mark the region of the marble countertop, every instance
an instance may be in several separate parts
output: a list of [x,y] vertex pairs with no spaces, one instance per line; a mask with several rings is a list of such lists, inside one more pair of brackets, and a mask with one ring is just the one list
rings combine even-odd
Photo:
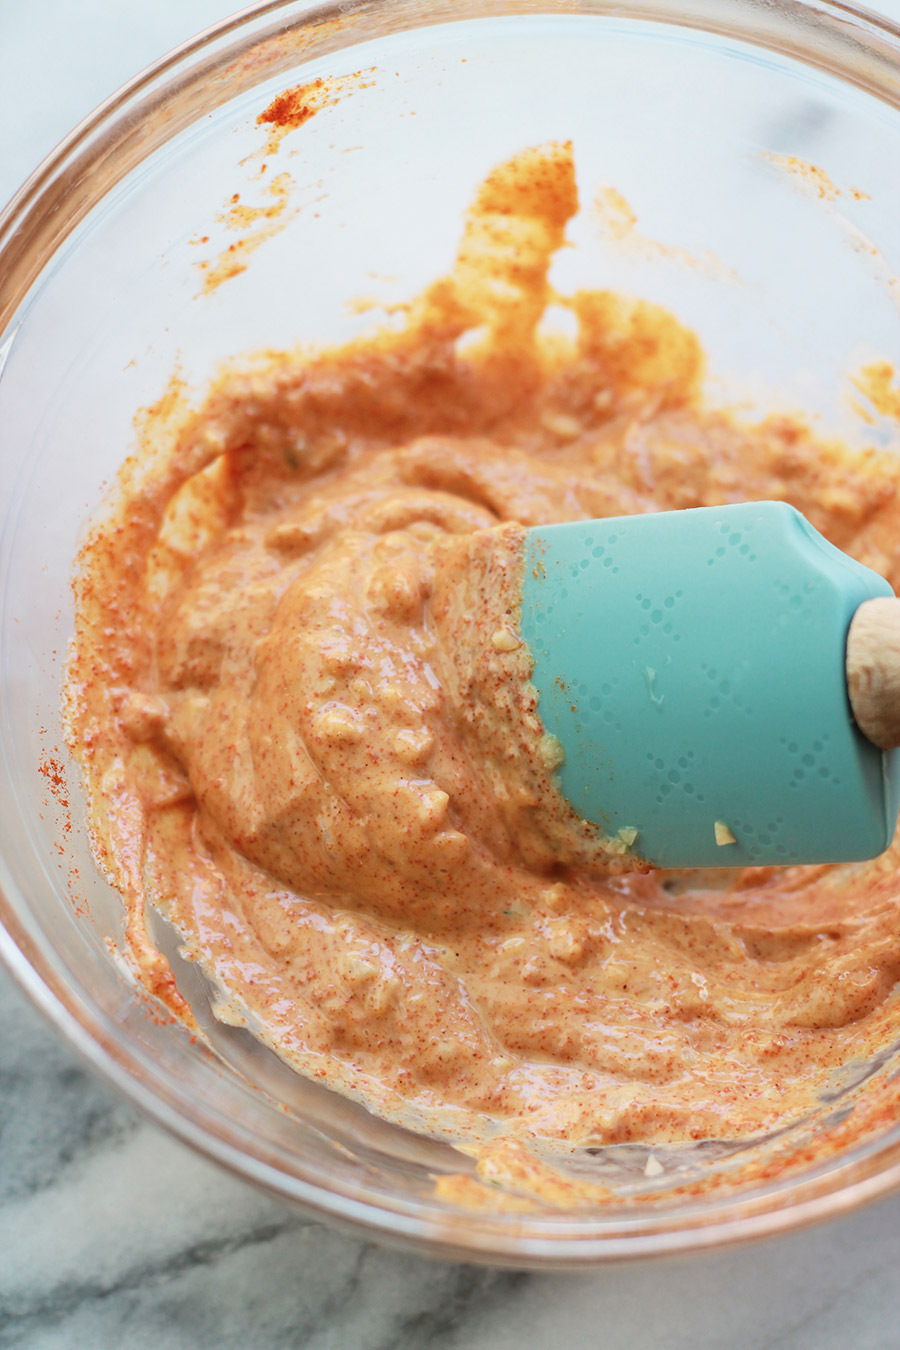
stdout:
[[[309,1222],[196,1156],[143,1120],[86,1071],[0,971],[0,1350],[187,1350],[307,1347],[311,1350],[517,1350],[564,1345],[570,1350],[712,1347],[876,1350],[900,1345],[900,1196],[821,1228],[742,1249],[665,1263],[629,1265],[592,1274],[542,1276],[493,1271],[400,1255]],[[47,0],[38,6],[0,0],[0,131],[0,200],[4,200],[55,142],[116,86],[165,50],[229,11],[228,0]],[[883,9],[900,19],[900,0],[881,0]]]

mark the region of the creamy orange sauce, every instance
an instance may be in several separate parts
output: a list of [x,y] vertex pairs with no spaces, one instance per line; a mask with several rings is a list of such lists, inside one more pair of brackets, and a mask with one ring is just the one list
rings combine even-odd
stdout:
[[[552,293],[546,272],[578,205],[570,146],[553,145],[526,152],[489,175],[469,210],[454,271],[410,305],[405,325],[329,352],[282,354],[226,371],[198,410],[180,415],[177,390],[156,413],[78,560],[76,633],[65,696],[71,747],[83,768],[96,858],[125,899],[134,970],[175,1011],[190,1016],[146,930],[146,906],[161,910],[223,993],[223,1016],[245,1024],[296,1068],[390,1116],[462,1141],[480,1157],[482,1175],[561,1204],[607,1196],[539,1165],[535,1149],[760,1137],[811,1112],[841,1066],[865,1059],[894,1039],[900,1024],[897,847],[868,865],[672,874],[635,870],[569,810],[552,783],[556,749],[538,719],[527,650],[516,639],[523,525],[774,497],[791,501],[837,545],[900,584],[900,472],[893,457],[817,442],[801,423],[782,418],[746,427],[701,402],[699,343],[663,310],[604,292]],[[576,340],[544,335],[539,323],[549,303],[568,305],[579,325]],[[893,1110],[894,1087],[858,1118],[876,1129]],[[466,1181],[443,1192],[473,1204]]]

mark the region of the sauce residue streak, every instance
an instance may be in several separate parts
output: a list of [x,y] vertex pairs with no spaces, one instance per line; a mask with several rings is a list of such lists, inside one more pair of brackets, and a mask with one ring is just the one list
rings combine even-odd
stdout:
[[209,294],[218,288],[221,284],[246,270],[251,256],[261,245],[279,233],[291,220],[293,213],[289,210],[290,196],[295,180],[287,173],[282,173],[269,180],[262,189],[263,197],[270,199],[261,205],[249,206],[240,203],[239,194],[235,194],[218,219],[218,223],[233,231],[244,230],[248,231],[225,247],[214,260],[202,260],[197,265],[203,276],[201,294]]
[[834,202],[844,199],[859,201],[870,200],[869,194],[855,187],[839,187],[822,167],[800,157],[772,152],[762,152],[761,157],[792,178],[804,191],[825,201]]
[[[611,1192],[554,1164],[582,1146],[760,1138],[814,1112],[840,1066],[865,1060],[897,1036],[898,848],[866,865],[673,874],[651,872],[573,817],[553,785],[558,750],[538,719],[527,650],[516,640],[523,528],[533,524],[767,498],[790,500],[835,544],[900,584],[900,471],[894,457],[817,442],[802,423],[783,417],[744,427],[701,401],[698,340],[660,308],[602,291],[557,296],[547,272],[578,204],[570,145],[553,144],[524,152],[487,176],[469,210],[453,270],[408,306],[406,325],[315,354],[281,354],[226,371],[197,411],[185,411],[176,388],[143,423],[142,440],[78,558],[76,633],[66,685],[66,725],[85,780],[95,856],[127,904],[129,952],[142,981],[182,1017],[190,1014],[146,931],[145,906],[157,906],[223,993],[223,1016],[246,1025],[298,1069],[384,1114],[453,1139],[478,1159],[479,1176],[519,1195],[484,1192],[471,1178],[441,1179],[439,1192],[461,1204],[517,1207],[527,1195],[555,1205],[606,1203]],[[849,1120],[820,1135],[809,1153],[755,1156],[739,1179],[756,1181],[825,1156],[897,1115],[900,1084],[877,1075]],[[540,321],[549,303],[567,305],[578,323],[575,340],[542,335]]]
[[602,185],[595,192],[593,207],[594,220],[607,244],[618,248],[626,254],[648,262],[659,260],[670,261],[724,280],[738,281],[736,273],[727,267],[708,249],[697,255],[685,248],[662,243],[647,236],[639,230],[637,214],[619,190],[610,185]]
[[874,274],[879,286],[891,299],[895,307],[900,311],[900,279],[881,250],[856,222],[848,218],[840,208],[846,202],[864,203],[870,200],[869,194],[858,188],[837,186],[822,167],[799,157],[762,151],[760,157],[786,176],[801,193],[820,202],[846,238],[853,250],[863,258]]
[[882,360],[869,363],[862,367],[853,380],[853,384],[866,398],[876,413],[900,424],[900,384],[895,367],[889,361]]
[[[291,174],[284,171],[267,180],[268,165],[265,161],[278,153],[283,139],[326,108],[334,106],[348,92],[370,87],[375,81],[362,78],[371,71],[359,71],[345,76],[325,77],[283,91],[256,118],[256,124],[267,129],[266,144],[249,159],[263,160],[254,176],[255,181],[261,184],[261,200],[256,206],[243,203],[240,192],[233,194],[217,218],[218,225],[241,236],[224,246],[215,257],[199,261],[196,266],[202,275],[201,295],[209,295],[226,281],[246,271],[252,254],[262,245],[284,229],[296,213],[290,206],[295,180]],[[210,235],[205,234],[194,242],[207,245]]]

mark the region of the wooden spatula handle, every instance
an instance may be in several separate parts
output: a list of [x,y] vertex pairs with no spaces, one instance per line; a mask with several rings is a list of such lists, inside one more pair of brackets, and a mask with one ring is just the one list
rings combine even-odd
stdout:
[[900,746],[900,598],[880,597],[863,602],[856,611],[850,625],[847,642],[846,663],[847,683],[851,706],[856,723],[865,736],[881,749],[892,749]]

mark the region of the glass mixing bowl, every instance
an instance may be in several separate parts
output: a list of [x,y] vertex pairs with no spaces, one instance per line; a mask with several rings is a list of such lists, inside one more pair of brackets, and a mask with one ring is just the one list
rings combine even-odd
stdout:
[[[699,332],[709,355],[709,392],[752,409],[807,408],[824,431],[891,444],[892,427],[877,418],[863,426],[848,402],[846,372],[872,356],[900,360],[899,287],[891,266],[900,264],[900,30],[846,4],[745,0],[359,0],[322,6],[288,0],[256,6],[185,45],[112,97],[41,165],[0,219],[0,501],[8,502],[0,558],[0,921],[0,953],[26,990],[77,1050],[148,1114],[192,1145],[283,1198],[380,1236],[461,1257],[543,1267],[668,1252],[772,1232],[844,1210],[900,1182],[900,1128],[890,1123],[840,1156],[736,1193],[673,1197],[662,1185],[651,1204],[626,1203],[647,1150],[602,1158],[620,1177],[623,1201],[595,1211],[468,1212],[436,1197],[434,1177],[472,1166],[454,1148],[373,1119],[362,1108],[296,1076],[244,1032],[215,1023],[201,976],[178,961],[174,936],[158,928],[213,1048],[194,1038],[134,989],[122,958],[120,902],[92,866],[58,718],[59,684],[71,623],[70,573],[82,529],[132,442],[135,410],[160,398],[173,371],[200,389],[223,358],[254,349],[347,339],[374,321],[348,302],[367,294],[383,307],[412,294],[450,266],[464,208],[484,173],[510,154],[545,139],[573,139],[583,209],[553,275],[561,289],[604,284],[663,303]],[[269,177],[287,175],[267,198],[257,177],[268,130],[255,119],[280,90],[321,77],[321,111],[267,152]],[[631,203],[640,231],[617,232],[592,201],[611,184]],[[714,1148],[686,1159],[684,1175],[728,1167],[728,1155]],[[850,1109],[838,1092],[818,1127],[827,1130]],[[228,215],[236,194],[251,214]]]

